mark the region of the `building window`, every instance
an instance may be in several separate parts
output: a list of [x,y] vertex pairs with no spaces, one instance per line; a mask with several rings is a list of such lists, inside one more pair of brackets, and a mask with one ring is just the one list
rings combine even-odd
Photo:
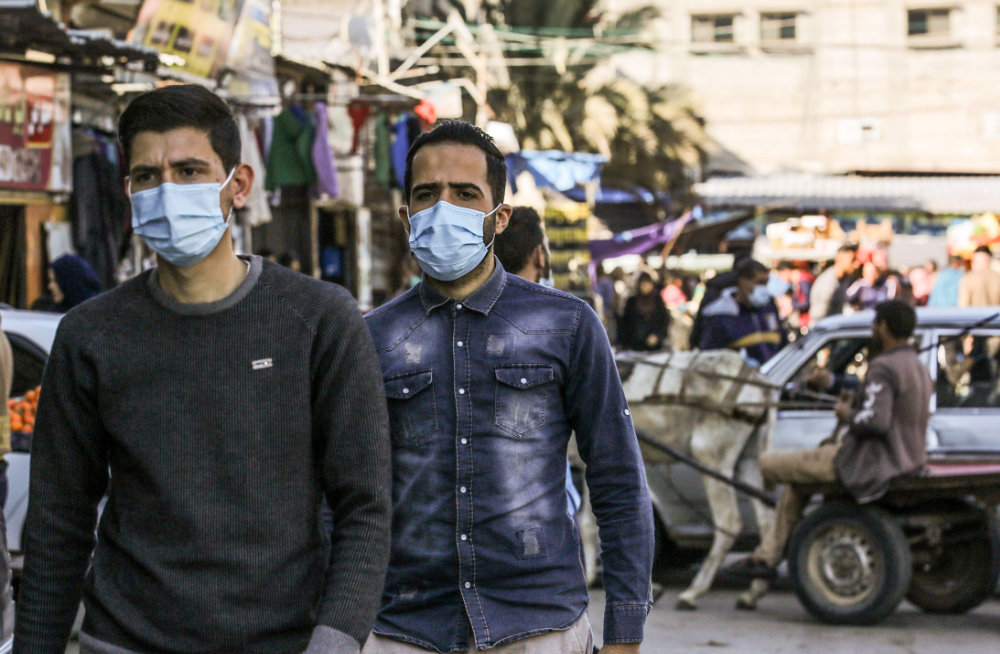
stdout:
[[692,16],[692,22],[691,41],[698,42],[734,43],[734,25],[735,15],[731,14],[724,15],[710,15]]
[[921,9],[908,11],[908,36],[913,37],[923,37],[930,36],[945,37],[950,36],[950,17],[951,9]]
[[763,13],[760,17],[760,25],[761,29],[760,34],[761,41],[765,41],[796,40],[796,19],[797,17],[795,13]]

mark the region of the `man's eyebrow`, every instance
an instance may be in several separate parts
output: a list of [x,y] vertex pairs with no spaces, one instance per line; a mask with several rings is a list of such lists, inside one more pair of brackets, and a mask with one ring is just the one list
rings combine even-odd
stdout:
[[[482,188],[477,184],[470,182],[450,182],[446,185],[453,190],[474,190],[480,193],[483,193]],[[429,182],[420,184],[414,186],[411,192],[423,190],[440,191],[443,185],[438,182]]]
[[[211,163],[205,160],[193,157],[172,161],[169,164],[171,168],[198,167],[210,167]],[[152,172],[151,173],[159,172],[159,166],[139,164],[130,169],[129,174],[134,176],[140,173]]]
[[192,166],[203,167],[210,167],[211,163],[207,161],[192,157],[187,158],[170,162],[170,168],[179,168]]
[[483,192],[481,188],[477,184],[469,182],[450,182],[448,185],[450,189],[457,190],[475,190],[481,193]]

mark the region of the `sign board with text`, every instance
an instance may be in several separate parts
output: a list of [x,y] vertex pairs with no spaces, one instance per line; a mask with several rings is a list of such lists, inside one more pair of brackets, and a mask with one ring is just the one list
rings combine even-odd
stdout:
[[68,191],[71,187],[71,146],[69,128],[70,84],[68,74],[12,63],[0,62],[0,189],[27,191]]

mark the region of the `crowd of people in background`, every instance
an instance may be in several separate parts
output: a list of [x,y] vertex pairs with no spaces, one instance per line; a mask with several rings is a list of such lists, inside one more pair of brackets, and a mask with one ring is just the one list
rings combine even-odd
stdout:
[[989,247],[981,245],[969,259],[951,254],[943,268],[934,259],[916,267],[891,267],[886,247],[863,248],[845,244],[827,262],[775,261],[769,268],[745,255],[737,257],[731,270],[720,273],[710,269],[699,275],[665,268],[653,269],[643,260],[635,271],[628,273],[621,267],[599,267],[591,298],[614,344],[619,349],[649,351],[663,349],[681,350],[726,347],[741,350],[756,363],[764,363],[748,352],[752,350],[765,357],[775,343],[798,337],[824,317],[870,309],[887,300],[900,300],[913,307],[967,307],[1000,305],[1000,258],[995,260]]

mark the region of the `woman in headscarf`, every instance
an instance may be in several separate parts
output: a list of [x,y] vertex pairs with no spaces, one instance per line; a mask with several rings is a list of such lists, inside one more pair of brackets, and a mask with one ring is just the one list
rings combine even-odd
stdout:
[[50,264],[48,288],[51,294],[36,301],[31,308],[37,310],[64,313],[85,301],[101,293],[103,289],[100,281],[92,267],[80,255],[68,254],[60,257]]
[[636,294],[628,299],[623,312],[621,336],[622,346],[625,350],[651,351],[663,348],[667,337],[670,318],[665,305],[651,275],[643,271],[638,278]]

